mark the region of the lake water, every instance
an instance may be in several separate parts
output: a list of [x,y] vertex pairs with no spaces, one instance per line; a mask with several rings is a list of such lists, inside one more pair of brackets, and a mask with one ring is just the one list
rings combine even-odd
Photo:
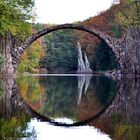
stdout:
[[140,79],[126,78],[119,80],[108,78],[103,76],[83,75],[27,75],[25,76],[17,76],[17,78],[9,77],[5,78],[1,78],[0,89],[0,140],[54,140],[58,139],[65,140],[74,140],[78,139],[83,140],[140,140]]

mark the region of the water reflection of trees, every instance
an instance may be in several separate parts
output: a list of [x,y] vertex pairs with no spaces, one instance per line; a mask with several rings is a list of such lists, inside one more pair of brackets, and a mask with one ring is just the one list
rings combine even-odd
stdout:
[[107,105],[112,99],[116,94],[116,84],[117,84],[116,82],[112,80],[102,76],[103,77],[98,77],[92,78],[92,83],[94,88],[95,86],[96,93],[95,91],[96,95],[100,101],[102,105]]
[[[65,117],[70,118],[74,120],[79,119],[76,121],[82,121],[92,117],[102,110],[110,101],[116,93],[115,88],[115,82],[106,78],[100,77],[93,77],[87,87],[86,88],[87,84],[84,84],[82,88],[79,88],[79,83],[81,83],[82,82],[78,80],[82,78],[77,77],[73,76],[53,76],[49,77],[21,77],[17,80],[18,86],[20,93],[24,99],[27,103],[29,105],[35,110],[39,113],[47,117],[52,118],[56,118]],[[87,77],[83,78],[86,82]],[[79,98],[79,93],[80,95],[80,101]],[[85,87],[86,89],[86,94],[85,91]],[[101,97],[104,96],[106,97]]]
[[32,77],[32,76],[30,77],[26,76],[24,77],[25,76],[17,78],[18,89],[19,89],[21,95],[24,99],[28,105],[29,105],[35,110],[38,112],[42,110],[42,106],[44,106],[45,96],[44,97],[45,91],[45,87],[41,86],[39,83],[39,77]]
[[140,109],[139,111],[140,103],[140,93],[139,95],[140,87],[140,79],[126,78],[125,78],[120,81],[119,82],[119,86],[117,90],[117,95],[114,100],[112,104],[108,107],[107,111],[106,111],[98,118],[90,122],[90,124],[96,126],[96,127],[101,129],[104,132],[110,134],[113,140],[131,140],[131,139],[135,140],[139,140],[140,138]]
[[[22,138],[35,138],[36,136],[36,132],[33,130],[32,130],[29,132],[26,131],[28,127],[28,122],[30,122],[30,116],[26,115],[23,110],[18,110],[20,109],[16,108],[15,103],[11,101],[11,95],[8,95],[13,91],[9,87],[9,85],[4,85],[6,84],[4,83],[8,83],[6,79],[2,79],[4,80],[0,80],[0,140],[14,140]],[[9,79],[9,84],[12,83],[10,81]],[[11,84],[10,87],[12,87],[12,85]],[[8,92],[5,92],[6,91]]]
[[[113,139],[128,140],[133,138],[135,140],[139,140],[140,136],[140,119],[139,121],[140,114],[139,110],[140,102],[140,93],[139,95],[140,87],[140,80],[130,79],[122,79],[121,81],[117,81],[117,85],[119,85],[116,90],[117,90],[116,96],[114,98],[111,104],[97,117],[85,122],[87,124],[92,125],[100,129],[106,133],[110,134]],[[17,104],[18,100],[22,97],[16,95],[19,95],[15,81],[13,78],[12,82],[2,82],[5,83],[4,91],[2,98],[0,100],[0,124],[1,122],[0,129],[0,135],[5,128],[4,124],[9,124],[14,120],[17,124],[21,124],[11,118],[14,117],[17,119],[24,116],[23,114],[29,114],[25,116],[36,117],[35,111],[33,112],[31,108],[28,108],[28,105],[24,105]],[[99,103],[102,107],[107,104],[115,93],[112,90],[116,87],[111,87],[116,83],[110,84],[113,82],[104,82],[104,78],[98,79],[100,78],[95,78],[97,79],[92,79],[87,91],[86,96],[84,93],[82,96],[80,105],[78,107],[78,114],[76,111],[76,117],[78,117],[78,120],[82,120],[89,117],[85,114],[83,119],[83,112],[87,111],[87,115],[92,108],[95,102],[97,106],[97,101],[94,102],[95,96]],[[50,92],[48,96],[44,97],[47,93],[47,91],[54,91],[53,87],[48,87],[47,82],[41,81],[44,79],[36,80],[38,81],[34,86],[30,84],[35,80],[29,80],[28,77],[25,81],[25,79],[20,83],[23,91],[25,90],[24,85],[26,88],[28,82],[32,90],[26,90],[28,96],[24,99],[28,99],[29,102],[29,97],[32,101],[32,96],[34,93],[39,94],[39,92],[34,92],[34,90],[40,86],[45,87],[47,85],[46,90],[41,90],[46,94],[43,94],[37,98],[35,98],[35,102],[30,102],[30,104],[39,102],[44,103],[41,105],[45,105],[48,98],[50,95],[51,102],[54,103],[54,101],[65,95],[64,91],[61,97],[59,94],[54,96],[57,98],[54,100],[54,99]],[[69,90],[70,82],[66,83],[59,78],[57,81],[60,83],[55,90],[56,91],[63,92],[60,90],[59,89],[61,84],[66,88],[62,89],[67,92]],[[106,95],[107,102],[103,102],[105,101],[99,96],[98,97],[96,92],[98,92],[102,95]],[[45,114],[47,110],[47,106],[43,107]],[[73,99],[70,103],[74,101],[76,96],[73,94]],[[55,81],[51,79],[52,85],[54,85]],[[84,123],[77,123],[73,125],[80,125]],[[100,89],[96,87],[99,83]],[[67,98],[71,98],[71,93]],[[38,115],[38,118],[42,119],[41,116]],[[101,90],[100,88],[105,88],[107,89]],[[16,133],[17,127],[14,127]],[[107,91],[112,91],[110,92],[107,95]],[[7,135],[6,131],[3,135]],[[51,109],[51,104],[49,104],[49,105]],[[57,104],[60,106],[63,104]],[[66,109],[70,109],[67,106]],[[3,121],[4,118],[7,121]],[[10,129],[12,128],[7,125]],[[37,84],[40,82],[42,84]],[[30,91],[31,95],[28,93]],[[59,101],[64,101],[63,99]],[[106,87],[103,85],[106,84]],[[69,99],[65,99],[66,101]],[[61,115],[63,115],[63,111],[62,113]],[[73,84],[70,85],[73,86]],[[45,120],[48,121],[48,119]],[[26,125],[26,119],[25,122]],[[12,84],[9,83],[14,83]],[[5,93],[6,90],[6,95]]]
[[0,118],[0,138],[1,140],[12,139],[26,138],[30,138],[30,137],[34,136],[35,133],[32,129],[32,132],[28,132],[26,131],[28,127],[28,123],[30,120],[30,118],[26,116],[24,115],[26,114],[22,114],[22,116],[14,116],[9,119],[4,118]]
[[78,112],[77,112],[79,120],[84,120],[88,118],[91,118],[95,116],[103,109],[110,104],[110,103],[116,95],[116,82],[112,80],[105,77],[92,77],[87,91],[86,95],[83,96],[81,100],[80,104],[78,108]]
[[[28,104],[35,110],[39,113],[47,117],[52,118],[56,118],[65,117],[70,118],[76,121],[82,121],[92,117],[102,110],[110,101],[116,93],[114,89],[115,89],[115,82],[106,78],[100,77],[93,77],[91,81],[88,85],[84,84],[82,88],[79,88],[79,84],[83,78],[78,78],[74,76],[53,76],[49,77],[20,77],[17,81],[19,90],[26,103]],[[101,96],[107,96],[104,100],[101,98],[105,98]],[[85,82],[87,77],[83,76],[85,80],[84,79]],[[104,83],[103,82],[105,81],[105,85],[103,85]],[[85,87],[86,89],[86,94],[85,91]],[[80,95],[80,100],[79,97],[79,93]],[[99,88],[97,87],[100,86]]]
[[47,79],[42,77],[41,79],[40,77],[40,82],[43,87],[46,87],[46,91],[45,92],[47,100],[46,101],[41,113],[51,118],[63,117],[67,117],[70,118],[75,119],[76,100],[77,96],[77,77],[58,77],[52,76],[54,77],[47,77]]

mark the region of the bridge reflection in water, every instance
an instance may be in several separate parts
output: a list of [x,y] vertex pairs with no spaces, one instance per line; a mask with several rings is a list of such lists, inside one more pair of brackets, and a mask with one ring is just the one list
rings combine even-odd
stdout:
[[[1,123],[0,132],[0,139],[9,138],[13,137],[14,138],[32,137],[33,138],[37,137],[36,129],[40,130],[46,126],[46,131],[48,127],[48,130],[52,129],[55,135],[56,131],[63,132],[61,128],[67,129],[71,131],[76,134],[77,131],[71,127],[86,131],[87,133],[80,131],[79,132],[87,136],[88,131],[94,132],[91,130],[93,127],[96,133],[92,134],[92,137],[97,136],[96,139],[112,139],[127,140],[131,139],[136,140],[140,139],[140,95],[139,93],[140,89],[140,79],[126,78],[119,80],[112,80],[104,77],[92,76],[58,76],[40,77],[26,76],[24,77],[18,77],[17,79],[10,77],[1,79],[0,92],[0,125]],[[100,132],[97,131],[99,128]],[[102,138],[99,136],[103,136]]]

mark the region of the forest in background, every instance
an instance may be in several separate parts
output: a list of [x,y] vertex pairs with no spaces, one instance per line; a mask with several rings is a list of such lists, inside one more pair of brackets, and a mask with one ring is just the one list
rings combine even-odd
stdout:
[[[117,63],[113,53],[111,49],[103,42],[102,42],[95,37],[88,33],[82,31],[72,30],[61,30],[53,32],[41,38],[36,41],[26,50],[21,59],[18,69],[19,73],[27,72],[32,73],[36,73],[57,72],[55,73],[62,72],[69,72],[76,71],[77,67],[77,53],[76,46],[77,42],[80,42],[83,52],[86,52],[92,69],[95,71],[105,71],[111,69],[117,69]],[[30,0],[26,2],[22,2],[21,0],[11,0],[13,1],[7,0],[0,0],[0,12],[2,16],[0,20],[0,41],[1,39],[0,45],[1,53],[3,53],[3,41],[8,34],[12,34],[13,37],[16,38],[16,42],[22,41],[33,33],[37,32],[45,28],[49,27],[54,25],[37,23],[36,24],[32,23],[33,24],[26,22],[29,20],[34,19],[34,13],[33,9],[34,5],[34,1]],[[119,4],[111,6],[107,11],[103,11],[96,16],[95,17],[91,17],[85,21],[73,23],[76,24],[84,25],[92,29],[98,30],[110,36],[122,39],[124,38],[124,33],[128,28],[140,25],[140,2],[132,0],[121,0]],[[4,61],[3,56],[4,55],[0,55],[0,66],[1,68]]]

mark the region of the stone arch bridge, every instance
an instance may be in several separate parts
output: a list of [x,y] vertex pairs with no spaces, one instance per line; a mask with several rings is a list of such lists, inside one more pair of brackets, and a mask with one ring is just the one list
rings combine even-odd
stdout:
[[81,25],[71,24],[62,24],[64,25],[59,25],[50,27],[38,32],[34,34],[30,37],[28,38],[22,43],[18,45],[13,45],[11,40],[9,43],[6,47],[9,48],[7,52],[8,53],[9,51],[9,56],[11,57],[7,57],[6,60],[5,73],[8,74],[15,73],[20,59],[22,55],[28,46],[29,46],[36,40],[40,37],[45,35],[51,32],[63,29],[72,29],[81,30],[89,33],[97,37],[101,40],[103,41],[111,48],[115,55],[118,62],[121,73],[128,74],[140,74],[140,28],[136,28],[128,30],[123,41],[119,41],[119,39],[110,37],[111,36],[106,35],[99,31],[91,29],[87,27]]

